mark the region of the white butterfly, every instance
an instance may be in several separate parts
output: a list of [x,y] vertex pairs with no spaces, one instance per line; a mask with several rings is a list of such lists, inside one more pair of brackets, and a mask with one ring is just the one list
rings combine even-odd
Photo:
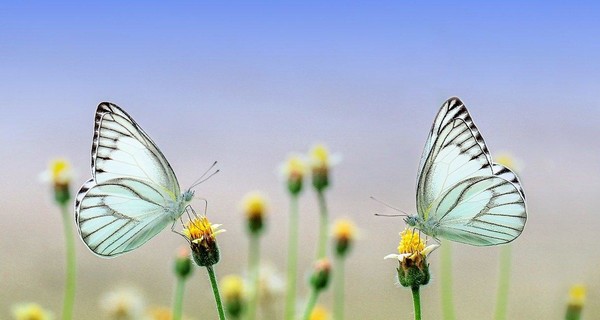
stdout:
[[527,219],[525,195],[517,177],[511,170],[497,163],[493,163],[484,141],[462,101],[454,97],[444,103],[437,115],[426,143],[420,164],[417,183],[417,215],[408,216],[405,220],[408,225],[414,227],[435,238],[441,237],[449,240],[477,246],[497,245],[510,242],[520,235]]
[[162,153],[151,139],[132,118],[115,104],[104,102],[99,105],[96,112],[92,152],[92,178],[83,185],[77,195],[75,205],[75,218],[81,238],[91,251],[102,257],[113,257],[138,248],[180,217],[192,199],[194,194],[191,188],[182,193],[177,179],[170,165]]

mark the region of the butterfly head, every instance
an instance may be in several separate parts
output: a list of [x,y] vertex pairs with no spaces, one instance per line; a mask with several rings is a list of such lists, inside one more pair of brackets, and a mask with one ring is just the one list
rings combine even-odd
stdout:
[[190,189],[189,189],[183,193],[182,196],[183,201],[187,203],[191,201],[193,199],[195,192],[194,190]]
[[412,227],[418,227],[420,224],[420,217],[417,215],[409,215],[404,218],[405,223],[409,226]]

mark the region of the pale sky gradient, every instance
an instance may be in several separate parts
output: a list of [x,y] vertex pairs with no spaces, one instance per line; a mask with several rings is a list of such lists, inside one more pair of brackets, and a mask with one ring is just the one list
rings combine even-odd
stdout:
[[[322,141],[344,158],[333,173],[333,187],[328,194],[332,217],[349,216],[357,221],[364,233],[348,264],[348,319],[411,318],[410,291],[394,287],[395,263],[381,259],[395,250],[403,221],[372,217],[382,206],[368,199],[372,195],[413,213],[416,172],[423,146],[434,117],[443,101],[454,94],[464,100],[493,154],[508,150],[523,162],[522,179],[528,199],[529,221],[523,234],[514,244],[509,318],[562,318],[568,286],[579,281],[588,284],[591,302],[600,294],[600,251],[596,249],[600,182],[600,79],[599,4],[590,2],[572,6],[544,2],[525,4],[506,0],[501,6],[470,1],[455,6],[443,2],[405,5],[392,2],[379,4],[261,3],[206,4],[194,3],[106,3],[4,3],[0,15],[0,144],[2,204],[0,234],[0,318],[8,318],[11,304],[33,300],[60,313],[64,254],[61,222],[47,190],[37,179],[51,157],[67,156],[78,170],[73,192],[88,178],[94,110],[100,101],[111,101],[123,107],[153,137],[173,166],[184,189],[216,159],[222,172],[198,188],[196,193],[209,199],[209,216],[229,230],[220,237],[223,258],[217,269],[220,275],[242,271],[246,260],[246,241],[238,203],[246,192],[257,189],[270,196],[272,212],[263,256],[283,271],[287,220],[287,198],[275,169],[289,152],[306,152],[311,144]],[[135,252],[112,260],[97,259],[77,240],[79,271],[76,317],[98,319],[100,294],[124,283],[139,287],[153,304],[170,305],[172,288],[171,257],[184,240],[167,231]],[[490,318],[495,300],[498,248],[475,248],[455,244],[455,297],[459,319]],[[212,319],[212,300],[202,270],[197,270],[186,297],[185,312],[197,319]],[[318,223],[313,192],[305,192],[301,204],[301,229],[305,242],[299,270],[308,270]],[[431,320],[439,316],[438,252],[432,254],[433,283],[424,289],[425,317]],[[588,318],[600,314],[600,306],[589,305]]]

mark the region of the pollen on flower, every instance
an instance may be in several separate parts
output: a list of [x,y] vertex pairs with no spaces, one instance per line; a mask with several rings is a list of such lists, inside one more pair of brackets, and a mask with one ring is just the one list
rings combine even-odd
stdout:
[[329,152],[326,146],[322,144],[318,144],[314,146],[313,146],[310,152],[310,156],[313,164],[313,167],[328,167],[329,165]]
[[351,220],[347,219],[339,219],[334,223],[333,234],[335,239],[340,240],[353,240],[356,234],[356,226]]
[[421,239],[419,233],[412,229],[406,229],[400,233],[401,240],[399,244],[398,249],[399,254],[409,254],[418,253],[422,252],[425,248],[425,241]]
[[212,225],[206,216],[201,216],[190,221],[184,226],[183,233],[192,243],[205,244],[208,242],[214,242],[216,239],[216,235],[226,231],[222,229],[219,229],[221,225],[217,224]]

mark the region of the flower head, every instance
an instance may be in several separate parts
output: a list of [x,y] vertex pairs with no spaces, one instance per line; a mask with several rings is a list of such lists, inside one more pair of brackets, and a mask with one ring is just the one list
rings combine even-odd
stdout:
[[503,152],[494,157],[494,161],[497,163],[502,165],[514,171],[514,172],[518,172],[522,171],[523,167],[522,162],[521,160],[516,158],[512,154],[507,152]]
[[326,288],[329,282],[332,267],[330,262],[327,258],[323,258],[314,263],[313,269],[313,273],[310,278],[310,282],[313,288],[318,291],[322,290]]
[[206,216],[201,216],[191,220],[184,226],[183,233],[190,243],[193,260],[200,266],[211,266],[217,263],[220,258],[219,250],[216,241],[216,235],[226,231],[220,228],[221,224],[211,224]]
[[569,293],[569,297],[567,306],[566,319],[580,319],[581,317],[582,310],[584,306],[586,298],[586,287],[581,284],[576,284],[571,287]]
[[[173,318],[173,311],[171,308],[163,306],[153,306],[148,308],[145,318],[142,319],[146,320],[172,320]],[[189,319],[189,318],[185,316],[181,316],[183,320]]]
[[221,289],[222,291],[225,309],[229,315],[233,318],[239,318],[243,312],[245,308],[246,300],[246,294],[244,290],[244,281],[241,276],[237,275],[229,275],[224,277],[221,281]]
[[46,171],[42,172],[40,176],[42,181],[50,183],[54,190],[55,199],[59,204],[63,205],[69,202],[70,196],[69,187],[74,175],[71,165],[65,158],[57,158],[50,162]]
[[293,195],[297,195],[301,192],[303,185],[303,180],[307,170],[306,166],[306,162],[301,155],[294,154],[287,157],[289,158],[280,166],[280,171],[283,176],[287,181],[288,191]]
[[264,230],[264,223],[267,210],[267,203],[266,199],[263,194],[257,191],[253,191],[246,194],[242,200],[242,207],[247,219],[248,223],[248,227],[249,231],[253,234],[258,234]]
[[48,311],[44,309],[39,305],[35,303],[24,303],[15,305],[12,309],[12,313],[16,320],[50,320],[54,318],[52,314]]
[[121,320],[138,319],[143,317],[145,306],[145,302],[141,294],[137,290],[130,288],[122,288],[106,293],[102,298],[100,303],[102,308],[107,314],[109,319]]
[[356,237],[357,229],[355,225],[351,220],[347,219],[339,219],[335,221],[333,229],[333,236],[336,252],[337,255],[341,257],[345,256],[348,253],[351,246]]
[[401,285],[407,287],[413,287],[427,284],[430,278],[429,269],[429,265],[426,260],[428,254],[439,246],[435,244],[426,246],[426,241],[421,238],[418,232],[413,229],[406,229],[400,233],[401,239],[398,248],[398,254],[392,254],[388,255],[383,259],[397,259],[400,265],[397,269],[398,273],[398,279]]
[[329,311],[328,313],[327,309],[320,305],[316,305],[310,315],[310,320],[326,320],[330,318]]
[[175,259],[174,270],[177,277],[183,278],[187,278],[193,271],[191,263],[190,254],[190,250],[185,247],[180,247],[177,252]]
[[326,146],[322,144],[317,144],[311,148],[310,153],[310,163],[312,171],[312,177],[313,185],[317,191],[321,192],[322,191],[329,186],[329,174],[330,168],[339,162],[339,156],[330,154]]

